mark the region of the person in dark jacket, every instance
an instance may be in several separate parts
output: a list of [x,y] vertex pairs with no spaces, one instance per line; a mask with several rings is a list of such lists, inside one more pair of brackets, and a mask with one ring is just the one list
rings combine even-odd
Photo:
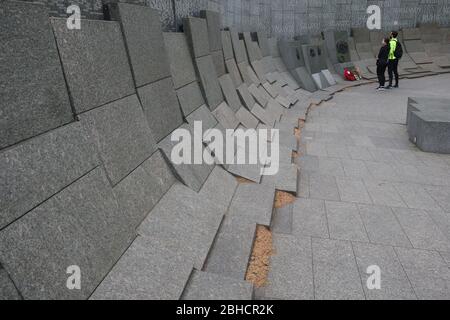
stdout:
[[380,91],[385,89],[386,78],[385,76],[386,70],[388,66],[390,49],[390,39],[385,38],[387,39],[383,39],[381,49],[380,49],[377,61],[377,72],[379,83],[379,87],[376,89]]

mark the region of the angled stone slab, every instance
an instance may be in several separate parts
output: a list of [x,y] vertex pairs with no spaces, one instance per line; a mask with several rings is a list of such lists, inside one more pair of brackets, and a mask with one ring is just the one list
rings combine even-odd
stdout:
[[271,98],[269,98],[268,102],[265,109],[270,116],[278,122],[283,114],[284,114],[285,110],[277,101]]
[[14,284],[7,273],[0,264],[0,300],[5,301],[10,300],[8,301],[17,300],[22,300],[22,299]]
[[242,85],[243,81],[239,70],[234,58],[227,60],[225,62],[227,72],[229,73],[233,81],[235,88],[237,88]]
[[0,108],[2,115],[0,121],[0,149],[71,122],[73,118],[68,95],[56,46],[48,19],[48,12],[43,5],[19,2],[4,2],[0,3],[0,58],[2,62],[0,66],[0,93],[1,97]]
[[229,30],[231,37],[235,59],[238,65],[242,62],[246,62],[247,61],[245,57],[245,48],[244,43],[240,41],[238,31],[234,28],[230,28]]
[[228,222],[232,223],[245,221],[270,227],[274,205],[275,197],[275,188],[272,186],[268,186],[256,184],[240,184],[237,189],[230,206],[227,216]]
[[189,280],[190,275],[193,269],[193,263],[191,258],[182,252],[176,252],[168,243],[161,241],[155,237],[143,237],[139,236],[135,240],[89,299],[94,300],[176,300],[181,298],[184,289]]
[[52,24],[69,90],[76,113],[78,114],[135,93],[135,88],[120,25],[119,22],[86,20],[81,21],[83,26],[80,30],[68,30],[66,19],[52,19]]
[[239,86],[237,90],[240,97],[243,102],[245,107],[249,110],[251,110],[255,104],[256,102],[249,90],[246,84],[241,84],[243,85]]
[[219,123],[226,129],[231,129],[233,130],[237,128],[239,124],[239,121],[236,116],[233,110],[228,106],[226,102],[222,102],[212,113]]
[[270,127],[274,127],[276,120],[274,117],[257,103],[255,103],[255,104],[251,110],[251,113],[263,123]]
[[162,243],[168,243],[174,252],[182,252],[193,261],[194,267],[198,270],[202,269],[217,232],[222,221],[225,210],[208,199],[203,198],[196,192],[180,184],[175,184],[160,201],[140,226],[138,230],[138,234],[144,237],[155,237]]
[[332,86],[338,83],[336,81],[335,79],[331,73],[328,69],[326,69],[321,71],[322,74],[330,85]]
[[99,151],[100,155],[108,176],[113,186],[119,182],[142,163],[151,156],[156,149],[156,144],[145,118],[137,96],[133,95],[85,113],[80,116],[82,122],[95,142]]
[[284,72],[282,72],[281,75],[286,82],[289,87],[294,90],[298,90],[300,87],[297,81],[290,72],[286,71]]
[[253,296],[253,286],[251,283],[211,273],[198,271],[194,271],[186,287],[181,300],[251,300]]
[[225,61],[232,59],[234,59],[234,55],[233,48],[231,40],[231,36],[230,31],[226,30],[222,31],[221,30],[221,35],[222,47],[224,55]]
[[222,50],[217,50],[219,51],[215,51],[211,52],[211,54],[213,61],[214,65],[216,69],[217,74],[219,77],[224,75],[226,72],[226,68],[223,56],[223,54]]
[[201,106],[205,105],[205,101],[203,96],[198,82],[195,81],[183,87],[176,90],[176,92],[180,106],[184,116],[186,117],[196,110]]
[[256,60],[251,62],[251,67],[256,75],[258,79],[259,82],[261,83],[265,82],[266,74],[264,67],[260,60]]
[[266,33],[262,31],[255,33],[259,46],[261,53],[263,57],[266,57],[271,55],[270,46],[269,40]]
[[209,201],[215,203],[219,210],[223,212],[227,211],[237,187],[238,183],[234,176],[233,176],[227,172],[222,168],[220,166],[216,166],[210,175],[199,193],[201,198],[209,199]]
[[225,219],[221,227],[209,254],[204,271],[240,280],[244,280],[245,279],[252,250],[256,231],[256,224],[243,221],[241,223],[233,224],[228,222],[227,217]]
[[[248,86],[254,83],[253,80],[256,80],[251,77],[249,71],[251,69],[248,64],[247,62],[242,62],[238,64],[238,68],[242,77],[244,83]],[[257,80],[257,77],[256,78]]]
[[238,164],[234,163],[236,164],[230,164],[226,167],[227,171],[236,176],[244,178],[255,183],[260,183],[261,179],[261,173],[263,166],[262,166],[258,164]]
[[165,46],[169,60],[170,64],[170,69],[175,89],[178,89],[191,83],[197,80],[194,66],[192,58],[189,50],[189,46],[185,34],[183,33],[168,32],[163,34]]
[[256,50],[257,43],[253,42],[250,32],[245,32],[243,33],[244,41],[245,45],[249,59],[250,63],[251,62],[257,61],[262,58],[258,55],[258,54]]
[[[85,299],[89,297],[131,242],[134,235],[134,231],[125,213],[120,211],[108,181],[101,167],[97,167],[62,191],[35,208],[22,218],[11,224],[0,232],[0,255],[3,265],[13,280],[24,299]],[[73,265],[79,266],[83,273],[83,285],[81,290],[67,290],[67,268]]]
[[120,21],[135,82],[137,88],[147,84],[160,80],[169,76],[170,72],[169,63],[164,45],[164,43],[158,11],[146,6],[141,6],[122,3],[108,4],[110,16],[114,20]]
[[208,36],[208,31],[207,24],[205,19],[192,17],[188,17],[183,19],[184,31],[188,40],[194,58],[199,58],[210,54],[210,50],[211,52]]
[[277,71],[281,73],[289,71],[288,70],[286,66],[281,58],[273,58],[274,63]]
[[365,298],[359,273],[352,247],[351,242],[312,238],[312,247],[314,275],[315,299],[332,299],[337,300],[341,299],[358,300],[362,300]]
[[182,124],[183,120],[179,103],[175,91],[174,91],[172,79],[170,77],[137,89],[138,93],[148,123],[156,141],[159,142],[176,128]]
[[302,45],[303,56],[305,61],[305,65],[307,69],[310,74],[320,73],[320,71],[327,68],[325,59],[324,50],[322,46],[314,45]]
[[231,77],[229,74],[225,74],[219,78],[219,82],[221,86],[223,94],[224,94],[226,101],[231,109],[235,112],[237,112],[242,106],[241,102],[237,93],[235,86]]
[[313,271],[311,238],[303,237],[294,237],[286,235],[275,234],[274,237],[274,247],[275,253],[271,258],[271,266],[268,278],[268,285],[265,290],[265,294],[268,298],[277,299],[310,300],[314,299],[314,290]]
[[262,85],[263,87],[271,97],[275,99],[278,95],[277,91],[276,91],[270,83],[266,82]]
[[[194,162],[193,155],[191,155],[190,164],[175,164],[171,161],[172,153],[173,148],[180,142],[175,141],[171,141],[171,136],[169,135],[160,142],[158,146],[162,151],[165,157],[171,164],[174,171],[179,179],[186,185],[198,193],[213,169],[213,166],[205,163],[199,164],[193,164]],[[194,129],[193,124],[184,124],[177,129],[187,130],[192,138],[194,135]],[[191,150],[194,150],[194,143],[195,142],[191,141]]]
[[202,123],[202,127],[203,131],[213,128],[218,124],[217,120],[211,112],[206,105],[203,105],[187,117],[187,122],[193,126],[195,121],[201,121]]
[[300,67],[296,69],[295,68],[294,73],[295,79],[299,82],[300,86],[310,92],[314,92],[318,90],[311,76],[308,72],[305,67]]
[[0,210],[0,229],[17,219],[76,180],[87,173],[100,164],[95,145],[80,122],[76,122],[32,139],[0,153]]
[[117,185],[113,189],[121,211],[127,213],[133,226],[137,228],[157,203],[176,181],[176,179],[172,173],[170,168],[159,150]]
[[280,95],[278,95],[275,100],[277,103],[287,109],[289,109],[291,105],[291,103],[289,99]]
[[[254,84],[253,84],[248,87],[248,89],[249,91],[256,100],[261,106],[265,107],[269,101],[270,97],[271,96],[267,97],[269,95],[261,90]],[[268,95],[266,97],[265,93]]]
[[197,59],[196,60],[197,67],[204,96],[210,109],[213,110],[217,108],[219,104],[223,102],[224,98],[222,93],[213,61],[211,55],[208,55]]
[[208,34],[210,49],[212,51],[222,50],[221,31],[222,24],[221,17],[220,13],[215,11],[207,10],[203,10],[200,12],[200,16],[205,19],[206,19],[207,25]]
[[288,204],[280,208],[275,208],[274,214],[272,220],[271,230],[275,233],[288,235],[292,234],[293,212],[293,204]]
[[[274,175],[263,175],[262,180],[262,184],[265,185],[274,187],[276,190],[294,193],[295,195],[297,192],[297,185],[298,167],[294,164],[290,165],[282,164],[279,167],[279,171]],[[265,169],[265,173],[268,171]]]
[[239,121],[241,123],[248,129],[256,129],[258,125],[259,121],[256,117],[245,108],[241,107],[236,113],[236,117]]

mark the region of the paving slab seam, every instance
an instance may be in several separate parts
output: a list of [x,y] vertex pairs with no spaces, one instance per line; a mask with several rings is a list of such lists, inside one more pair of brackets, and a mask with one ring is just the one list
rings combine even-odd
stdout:
[[51,199],[56,195],[68,188],[90,174],[92,172],[99,168],[104,168],[103,163],[92,168],[88,171],[79,177],[72,181],[67,185],[63,187],[53,194],[46,198],[41,202],[35,205],[30,209],[26,211],[26,212],[15,219],[1,228],[0,227],[0,231],[2,231],[22,218],[26,215],[40,206],[44,203]]
[[110,269],[106,272],[105,273],[104,277],[99,281],[97,285],[91,292],[87,299],[88,300],[94,295],[96,291],[106,279],[110,273],[118,263],[121,259],[126,253],[130,247],[131,247],[138,237],[141,237],[136,232],[135,235],[133,239],[132,240],[113,264],[112,264]]

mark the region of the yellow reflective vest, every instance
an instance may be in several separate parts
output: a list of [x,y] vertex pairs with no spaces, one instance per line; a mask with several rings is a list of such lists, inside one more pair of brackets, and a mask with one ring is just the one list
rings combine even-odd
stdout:
[[389,60],[396,60],[395,53],[397,46],[397,41],[399,41],[395,38],[391,39],[390,44]]

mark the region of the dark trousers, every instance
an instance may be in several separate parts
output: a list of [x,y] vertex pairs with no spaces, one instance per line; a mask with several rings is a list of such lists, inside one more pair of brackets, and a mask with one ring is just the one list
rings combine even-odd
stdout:
[[387,66],[389,66],[385,63],[378,63],[377,68],[377,74],[380,87],[384,87],[385,85],[386,79],[385,75]]
[[388,67],[389,81],[389,85],[392,87],[394,75],[395,77],[395,84],[398,85],[399,81],[398,66],[399,60],[397,59],[393,59],[395,60],[389,60]]

